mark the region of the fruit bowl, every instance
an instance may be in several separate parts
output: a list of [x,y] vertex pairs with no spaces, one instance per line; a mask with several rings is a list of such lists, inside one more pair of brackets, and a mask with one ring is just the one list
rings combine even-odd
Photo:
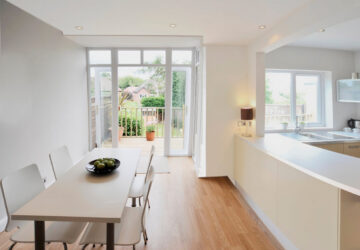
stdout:
[[109,174],[119,167],[120,166],[120,162],[118,159],[112,158],[98,158],[100,159],[96,159],[90,162],[86,165],[86,170],[95,175],[104,175]]

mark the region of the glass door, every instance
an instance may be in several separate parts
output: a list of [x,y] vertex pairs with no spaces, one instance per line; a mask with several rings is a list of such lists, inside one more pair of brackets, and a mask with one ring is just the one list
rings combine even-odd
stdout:
[[190,114],[189,110],[191,98],[191,68],[187,67],[172,67],[172,75],[171,98],[171,113],[170,136],[169,151],[171,155],[178,155],[176,154],[186,155],[188,151],[189,140]]
[[112,147],[112,116],[113,109],[112,100],[112,79],[111,56],[111,50],[92,50],[88,52],[88,83],[89,105],[90,149],[97,147]]
[[115,49],[88,49],[89,114],[90,134],[90,148],[99,147],[132,147],[141,148],[144,154],[155,144],[157,155],[191,155],[191,114],[194,62],[192,49],[150,49],[145,48]]
[[170,122],[169,126],[170,128],[168,148],[169,155],[191,155],[190,145],[191,123],[192,100],[193,78],[192,74],[194,67],[193,50],[183,49],[173,49],[171,55],[171,59],[172,63],[171,68],[171,80],[169,88],[171,89],[170,102]]

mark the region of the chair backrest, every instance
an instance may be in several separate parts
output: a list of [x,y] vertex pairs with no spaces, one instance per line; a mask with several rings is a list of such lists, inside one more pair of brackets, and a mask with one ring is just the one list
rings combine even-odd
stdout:
[[45,189],[45,187],[38,168],[34,163],[13,173],[5,177],[1,181],[1,188],[3,196],[8,219],[6,227],[6,231],[10,231],[17,227],[21,227],[24,223],[24,221],[12,220],[10,215],[15,212],[40,193]]
[[54,174],[56,180],[58,179],[66,173],[73,165],[73,164],[68,148],[65,146],[63,146],[49,154],[49,156]]
[[148,162],[147,169],[145,177],[145,182],[148,176],[150,167],[151,166],[155,151],[155,147],[153,144],[150,151],[149,159]]
[[142,205],[142,219],[141,217],[142,225],[143,230],[145,227],[145,213],[147,205],[147,204],[149,201],[149,195],[152,185],[155,173],[154,168],[153,166],[150,166],[148,175],[145,182],[144,189],[143,198],[144,196],[144,202]]

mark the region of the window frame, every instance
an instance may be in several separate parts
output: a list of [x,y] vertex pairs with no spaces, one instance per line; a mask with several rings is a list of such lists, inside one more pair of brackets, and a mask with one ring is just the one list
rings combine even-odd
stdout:
[[[116,89],[118,85],[118,67],[164,67],[166,71],[166,82],[165,105],[166,111],[164,112],[171,114],[171,100],[172,68],[181,66],[192,69],[191,80],[190,101],[190,107],[194,107],[195,103],[194,90],[196,86],[195,75],[195,59],[196,47],[86,47],[87,90],[88,98],[88,125],[89,129],[88,134],[89,150],[92,150],[91,123],[91,115],[90,110],[91,106],[90,89],[90,69],[94,67],[111,67],[112,77],[112,85],[113,89]],[[164,140],[165,140],[164,147],[164,156],[191,156],[193,150],[191,141],[193,137],[194,131],[193,121],[194,117],[193,111],[191,109],[185,113],[189,113],[189,120],[188,137],[186,142],[187,146],[185,147],[183,152],[177,152],[170,149],[170,129],[171,115],[166,116],[165,119],[166,126]],[[118,127],[116,124],[118,123],[118,108],[117,110],[118,98],[117,93],[113,90],[112,101],[113,105],[112,122],[112,146],[117,149],[118,145],[118,139],[117,141]],[[90,64],[89,56],[89,52],[96,50],[111,50],[111,64]],[[147,50],[165,50],[165,64],[144,64],[144,51]],[[140,64],[120,64],[118,60],[118,51],[131,51],[133,50],[140,51]],[[192,51],[192,60],[191,64],[172,64],[172,50],[181,50]]]
[[[265,69],[265,77],[267,73],[289,73],[291,77],[290,88],[290,124],[291,124],[290,128],[294,129],[296,126],[296,78],[298,76],[317,76],[319,80],[318,89],[317,101],[318,101],[317,107],[317,111],[319,115],[319,122],[307,123],[305,128],[326,128],[325,103],[325,72],[321,71],[305,70],[298,70],[276,69]],[[267,128],[265,123],[265,131],[283,130],[276,128]],[[266,102],[265,105],[266,108]]]

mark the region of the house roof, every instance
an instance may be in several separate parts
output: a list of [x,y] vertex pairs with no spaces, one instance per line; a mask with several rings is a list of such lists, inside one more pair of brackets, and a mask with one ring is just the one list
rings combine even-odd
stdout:
[[145,87],[145,85],[143,85],[136,87],[134,86],[130,86],[124,89],[124,92],[133,93],[138,93],[140,90],[145,89],[147,91]]

